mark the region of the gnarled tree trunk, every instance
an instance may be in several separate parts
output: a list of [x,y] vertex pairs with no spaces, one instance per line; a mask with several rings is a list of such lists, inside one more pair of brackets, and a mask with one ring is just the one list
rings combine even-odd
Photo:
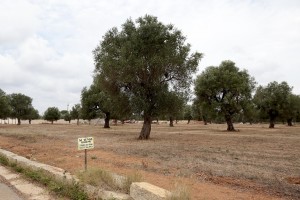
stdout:
[[274,128],[275,126],[275,120],[278,113],[276,110],[272,109],[270,111],[269,109],[269,113],[268,111],[270,121],[269,128]]
[[227,125],[227,131],[235,131],[232,121],[232,117],[230,115],[226,115],[225,117]]
[[170,116],[170,122],[169,126],[172,127],[174,127],[174,123],[173,122],[174,120],[172,116]]
[[205,116],[203,115],[202,117],[204,125],[207,125],[207,120]]
[[270,117],[270,121],[269,128],[274,128],[275,126],[275,121],[276,117],[273,115],[269,115]]
[[150,116],[144,116],[144,121],[142,129],[139,136],[139,139],[144,140],[144,139],[148,139],[150,138],[151,126],[151,121],[152,121]]
[[293,126],[292,122],[292,118],[288,118],[290,119],[287,119],[288,126]]
[[105,115],[105,119],[104,128],[110,128],[109,124],[110,118],[110,112],[106,112]]
[[18,122],[18,125],[21,125],[21,121],[20,118],[17,118]]
[[31,119],[29,119],[29,124],[31,124]]

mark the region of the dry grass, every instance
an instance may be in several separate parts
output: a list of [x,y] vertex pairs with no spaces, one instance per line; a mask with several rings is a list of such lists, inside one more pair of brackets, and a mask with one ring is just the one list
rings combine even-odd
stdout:
[[121,177],[116,178],[112,173],[106,170],[98,168],[93,168],[86,171],[77,173],[78,178],[84,183],[94,186],[109,190],[121,191],[127,193],[129,193],[131,184],[134,182],[138,182],[142,181],[142,176],[141,174],[136,172],[134,173],[129,174],[128,176],[124,177],[124,179]]
[[175,183],[175,187],[171,192],[171,193],[167,198],[166,200],[189,200],[193,199],[191,197],[190,191],[187,186],[186,186],[181,183],[177,183],[176,185]]
[[[222,185],[226,185],[243,189],[266,190],[287,197],[300,198],[299,184],[293,184],[286,179],[299,177],[300,161],[300,126],[288,127],[284,125],[276,125],[276,129],[267,129],[268,125],[235,125],[239,132],[231,133],[226,132],[226,125],[204,125],[196,123],[187,125],[185,121],[171,128],[166,124],[152,125],[151,139],[147,141],[140,141],[136,139],[141,128],[141,124],[129,124],[114,126],[109,129],[104,129],[99,126],[77,125],[52,125],[48,124],[38,125],[0,125],[0,137],[15,137],[19,140],[17,145],[7,144],[2,140],[1,146],[13,151],[23,153],[29,148],[34,149],[48,148],[52,151],[37,151],[35,156],[42,161],[75,171],[82,167],[68,164],[67,160],[81,162],[83,153],[76,153],[79,158],[70,157],[76,150],[76,142],[78,137],[93,136],[95,141],[95,148],[91,153],[94,158],[89,162],[94,166],[101,166],[110,168],[114,170],[118,169],[122,173],[129,170],[133,171],[140,170],[144,172],[159,174],[171,177],[181,177],[203,182],[207,181]],[[58,160],[49,159],[54,153]],[[30,136],[27,142],[20,138]],[[22,146],[21,150],[18,144]]]

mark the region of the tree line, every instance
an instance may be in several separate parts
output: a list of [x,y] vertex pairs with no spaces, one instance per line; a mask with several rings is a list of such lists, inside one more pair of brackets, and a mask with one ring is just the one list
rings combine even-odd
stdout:
[[[160,22],[153,16],[146,15],[134,21],[130,18],[122,25],[120,30],[114,27],[105,34],[93,52],[95,67],[93,77],[93,83],[88,87],[84,87],[81,92],[81,102],[73,107],[71,111],[59,111],[55,107],[48,108],[44,115],[44,119],[51,120],[59,119],[58,115],[68,121],[72,119],[84,119],[89,121],[101,117],[105,118],[104,128],[109,128],[110,119],[118,119],[124,121],[130,119],[138,119],[143,121],[143,125],[139,135],[139,139],[149,139],[151,130],[151,124],[153,120],[166,119],[170,121],[170,126],[177,120],[185,119],[189,121],[193,119],[200,120],[206,124],[211,122],[218,123],[227,122],[227,131],[236,131],[232,122],[247,122],[252,123],[269,121],[269,127],[274,128],[276,121],[287,122],[289,126],[294,121],[300,121],[300,96],[292,93],[292,87],[286,82],[279,83],[275,81],[270,83],[266,86],[258,86],[254,78],[245,70],[239,69],[234,62],[227,60],[223,61],[219,66],[209,66],[193,80],[199,63],[204,54],[197,52],[191,52],[191,45],[186,42],[186,37],[176,28],[171,24],[166,25]],[[194,91],[190,88],[194,84]]]

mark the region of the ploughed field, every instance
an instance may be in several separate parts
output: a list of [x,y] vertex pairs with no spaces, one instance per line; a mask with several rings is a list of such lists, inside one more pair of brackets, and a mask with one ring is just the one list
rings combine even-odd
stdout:
[[173,127],[169,127],[167,123],[153,124],[150,139],[146,141],[136,140],[142,127],[142,123],[111,125],[111,129],[105,129],[100,125],[83,125],[57,123],[52,124],[22,124],[21,126],[0,124],[0,147],[31,159],[65,169],[75,174],[79,171],[84,169],[84,151],[77,151],[77,138],[90,136],[94,137],[95,148],[88,151],[88,168],[100,168],[125,175],[138,171],[142,176],[143,180],[164,188],[171,190],[177,185],[186,187],[193,199],[300,199],[300,125],[289,127],[283,124],[276,125],[275,129],[269,129],[267,124],[246,125],[242,124],[234,124],[239,131],[232,133],[226,132],[226,124],[210,124],[205,126],[201,123],[195,122],[188,124],[183,120]]

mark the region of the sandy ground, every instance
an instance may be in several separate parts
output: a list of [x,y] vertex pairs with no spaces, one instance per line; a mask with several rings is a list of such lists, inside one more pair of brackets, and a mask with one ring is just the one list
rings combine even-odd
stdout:
[[234,133],[227,133],[225,125],[209,125],[205,126],[200,123],[194,122],[190,124],[181,121],[172,128],[166,123],[152,124],[151,140],[145,141],[140,141],[136,139],[141,128],[141,124],[112,125],[110,129],[104,129],[99,125],[79,125],[57,122],[53,124],[38,124],[42,121],[36,121],[32,125],[24,124],[20,126],[9,124],[0,124],[0,147],[34,160],[63,168],[75,174],[80,170],[84,169],[84,151],[77,151],[77,137],[93,136],[95,141],[95,148],[88,151],[88,168],[103,168],[124,175],[138,171],[142,175],[144,180],[170,190],[174,189],[176,184],[183,185],[189,189],[193,199],[300,199],[300,126],[288,127],[280,124],[274,129],[268,129],[266,125],[235,125],[239,131]]

